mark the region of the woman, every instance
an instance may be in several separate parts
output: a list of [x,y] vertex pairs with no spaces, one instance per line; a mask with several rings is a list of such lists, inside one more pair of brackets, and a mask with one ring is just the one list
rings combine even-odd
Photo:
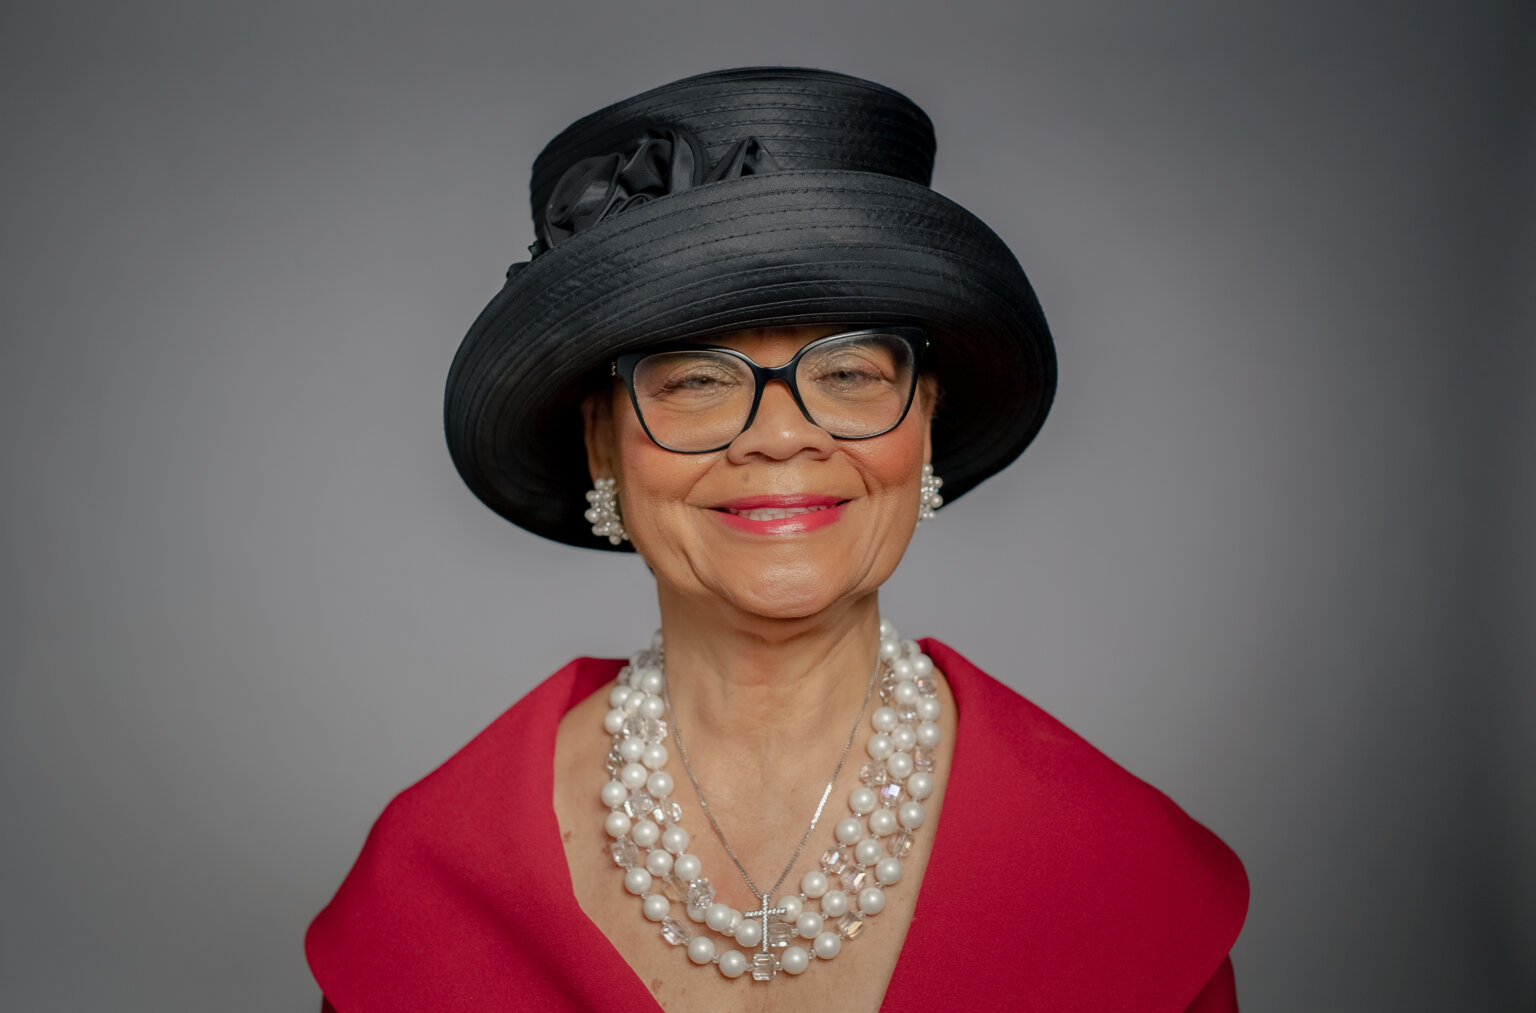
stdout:
[[699,75],[613,105],[571,125],[535,161],[532,192],[537,241],[466,336],[447,381],[447,439],[461,475],[485,504],[526,529],[575,545],[638,551],[655,576],[663,630],[628,662],[581,659],[555,674],[383,814],[341,891],[310,928],[307,954],[330,1007],[337,1010],[905,1008],[1235,1010],[1229,953],[1246,909],[1246,882],[1235,855],[1170,802],[938,641],[905,641],[878,615],[877,590],[895,569],[919,520],[1014,460],[1041,427],[1055,386],[1050,334],[1017,260],[977,218],[927,188],[935,144],[928,118],[904,96],[865,81],[817,71],[764,68]]

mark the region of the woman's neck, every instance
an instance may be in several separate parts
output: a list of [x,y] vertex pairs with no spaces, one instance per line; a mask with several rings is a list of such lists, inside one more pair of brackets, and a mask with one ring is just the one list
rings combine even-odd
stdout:
[[822,765],[823,754],[840,749],[866,693],[876,662],[880,621],[875,593],[809,618],[789,620],[744,615],[714,603],[704,605],[662,592],[659,596],[666,647],[666,673],[674,714],[693,758],[789,773],[803,764]]

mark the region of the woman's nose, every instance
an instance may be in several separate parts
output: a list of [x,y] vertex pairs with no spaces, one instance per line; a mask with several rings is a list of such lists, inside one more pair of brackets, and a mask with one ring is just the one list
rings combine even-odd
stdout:
[[830,434],[805,416],[785,381],[773,380],[765,386],[753,421],[728,448],[728,456],[741,459],[757,454],[775,459],[783,459],[808,450],[818,454],[828,452],[835,442]]

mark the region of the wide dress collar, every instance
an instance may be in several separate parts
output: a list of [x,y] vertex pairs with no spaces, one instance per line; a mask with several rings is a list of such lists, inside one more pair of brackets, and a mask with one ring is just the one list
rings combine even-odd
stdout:
[[[1182,1012],[1223,964],[1247,911],[1247,883],[1240,862],[1222,842],[1155,789],[1130,775],[1054,719],[937,640],[921,644],[948,679],[958,705],[955,757],[915,913],[881,1010],[936,1009],[1140,1010]],[[305,948],[317,981],[339,1013],[402,1013],[528,1009],[661,1010],[654,997],[575,901],[552,803],[555,734],[563,714],[613,679],[622,661],[579,658],[540,685],[428,777],[397,797],[380,817],[342,888],[311,925]]]

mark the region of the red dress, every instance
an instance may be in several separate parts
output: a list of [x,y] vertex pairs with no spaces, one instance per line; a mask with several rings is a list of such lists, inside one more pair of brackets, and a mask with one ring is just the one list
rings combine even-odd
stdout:
[[[1236,1011],[1229,952],[1247,912],[1247,881],[1239,860],[1215,835],[1048,715],[935,640],[921,642],[950,683],[958,708],[954,762],[916,910],[881,1009],[1092,1011]],[[553,805],[553,753],[558,722],[568,710],[614,677],[622,661],[580,658],[546,680],[428,777],[396,798],[381,815],[335,899],[314,919],[305,942],[310,966],[331,1007],[340,1013],[448,1013],[493,1010],[659,1010],[654,997],[574,900]],[[995,857],[1002,842],[1012,849],[1004,868]]]

